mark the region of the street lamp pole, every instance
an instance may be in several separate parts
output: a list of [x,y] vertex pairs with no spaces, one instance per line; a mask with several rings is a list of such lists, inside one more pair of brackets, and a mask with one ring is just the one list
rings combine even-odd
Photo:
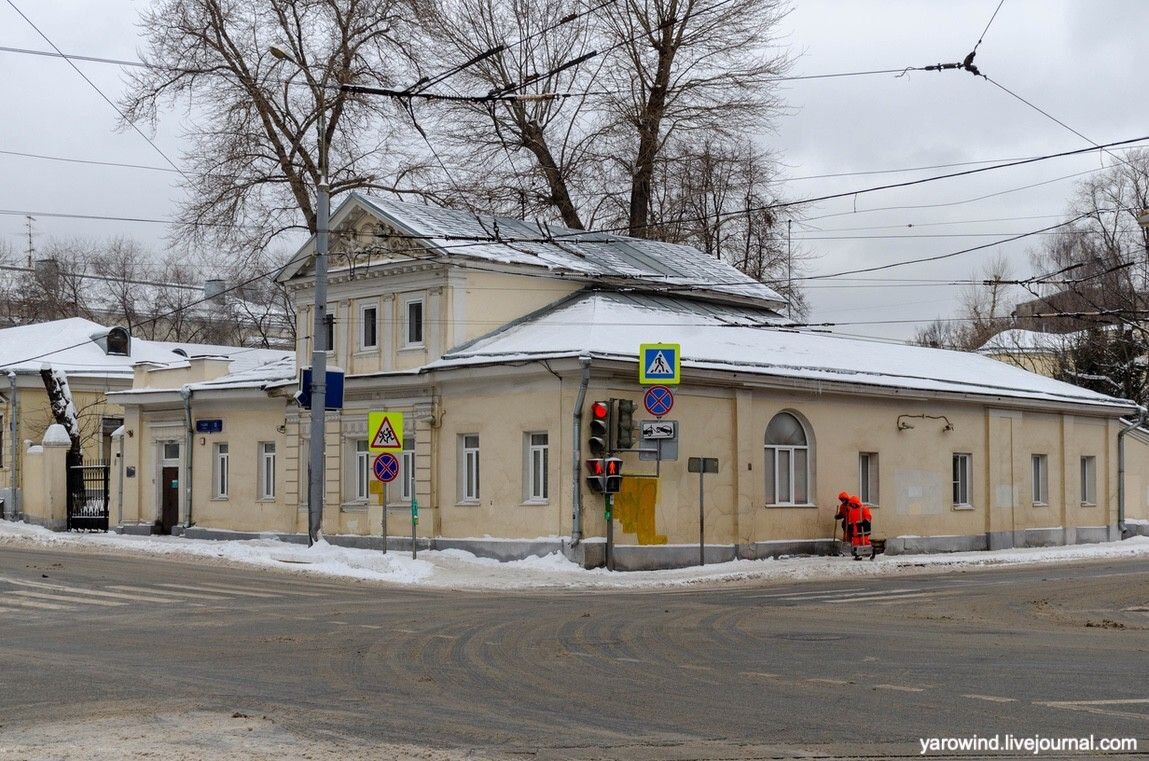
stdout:
[[[310,436],[308,471],[308,519],[309,547],[318,541],[322,523],[326,466],[326,388],[327,352],[331,347],[327,346],[327,318],[328,254],[330,210],[330,191],[328,179],[328,149],[323,104],[319,103],[317,116],[318,138],[317,143],[319,178],[316,191],[316,222],[314,268],[315,283],[314,290],[310,397],[311,401]],[[310,80],[310,73],[303,65],[280,48],[271,47],[270,52],[275,58],[292,62]]]
[[330,204],[326,162],[326,149],[321,118],[319,146],[320,158],[320,179],[317,189],[314,307],[312,367],[308,513],[309,527],[309,547],[318,540],[322,521],[326,459],[326,389],[327,341],[327,266]]

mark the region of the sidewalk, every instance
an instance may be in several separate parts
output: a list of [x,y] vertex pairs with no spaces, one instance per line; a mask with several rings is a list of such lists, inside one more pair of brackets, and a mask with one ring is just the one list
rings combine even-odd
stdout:
[[407,552],[350,549],[321,542],[310,548],[271,538],[239,541],[199,540],[176,537],[105,534],[60,533],[25,524],[0,521],[0,546],[54,547],[69,551],[162,556],[224,565],[233,564],[279,569],[296,573],[367,580],[410,586],[480,590],[550,588],[615,589],[624,588],[666,588],[765,581],[866,577],[953,571],[1017,564],[1041,564],[1113,558],[1149,557],[1149,537],[1139,536],[1120,542],[1052,547],[922,555],[879,556],[873,561],[855,562],[849,557],[797,556],[763,560],[744,560],[673,570],[613,573],[604,569],[582,569],[557,554],[503,563],[458,550],[420,551],[416,560]]

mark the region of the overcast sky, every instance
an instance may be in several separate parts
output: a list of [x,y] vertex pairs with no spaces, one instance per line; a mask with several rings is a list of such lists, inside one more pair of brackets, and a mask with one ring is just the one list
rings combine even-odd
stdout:
[[[889,74],[786,81],[782,91],[787,110],[761,138],[785,166],[784,197],[806,199],[973,168],[984,164],[895,173],[888,170],[1031,157],[1149,135],[1149,113],[1143,55],[1149,3],[1139,0],[1004,0],[978,48],[975,63],[993,82],[959,71]],[[172,215],[179,192],[168,161],[136,132],[115,132],[116,112],[65,60],[0,50],[0,174],[0,238],[23,259],[28,244],[25,214],[32,211],[34,243],[39,248],[50,238],[130,236],[161,246],[165,227],[155,222],[72,219],[51,214],[162,220]],[[946,254],[1062,222],[1075,182],[1115,160],[1096,152],[961,178],[810,204],[793,217],[792,246],[812,255],[802,274],[816,276]],[[866,72],[960,61],[976,44],[1000,0],[795,0],[780,40],[798,57],[791,76]],[[1039,239],[1029,238],[929,264],[910,265],[849,277],[807,281],[813,321],[835,323],[837,333],[908,339],[919,325],[955,314],[961,287],[950,282],[971,278],[996,251],[1008,258],[1016,277],[1032,274],[1028,254]],[[12,1],[63,51],[74,55],[133,60],[140,45],[135,18],[150,0],[5,0],[0,5],[0,47],[45,51],[51,46],[12,8]],[[104,64],[76,62],[81,71],[114,101],[122,89],[121,69]],[[160,124],[154,143],[178,163],[183,114],[172,113]],[[159,169],[132,169],[17,156],[13,152],[64,158],[137,164]],[[883,172],[807,179],[813,175]]]

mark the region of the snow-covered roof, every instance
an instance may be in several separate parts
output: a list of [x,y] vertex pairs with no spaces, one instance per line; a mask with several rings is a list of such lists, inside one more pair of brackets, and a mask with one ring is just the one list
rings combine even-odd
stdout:
[[[469,212],[352,193],[332,216],[333,229],[354,208],[362,208],[396,231],[416,237],[419,243],[435,253],[514,266],[543,267],[555,275],[588,280],[606,279],[638,287],[688,291],[700,295],[735,297],[775,308],[786,305],[783,296],[728,264],[688,246],[634,238],[604,232],[571,230],[563,227],[508,218],[477,215]],[[297,256],[279,276],[282,281],[302,271],[307,258]]]
[[[294,377],[294,355],[291,351],[176,342],[154,341],[132,337],[129,355],[108,354],[98,341],[108,335],[109,328],[82,318],[70,318],[50,322],[0,329],[0,372],[38,373],[46,364],[70,377],[114,378],[130,384],[135,364],[146,363],[169,367],[187,366],[193,357],[216,356],[230,360],[228,377],[242,383],[251,383],[253,376],[268,378]],[[291,365],[290,373],[282,366],[286,361]]]
[[1015,398],[1062,404],[1102,406],[1123,410],[1135,409],[1136,404],[1058,381],[976,354],[784,329],[766,312],[760,313],[666,297],[599,292],[581,294],[449,352],[425,370],[582,355],[636,361],[641,343],[679,343],[684,372],[691,368],[721,370],[789,380],[915,390],[925,392]]
[[1018,329],[1010,329],[998,333],[985,342],[977,351],[984,354],[1037,353],[1048,353],[1061,351],[1074,344],[1080,336],[1080,332],[1068,333],[1052,333]]

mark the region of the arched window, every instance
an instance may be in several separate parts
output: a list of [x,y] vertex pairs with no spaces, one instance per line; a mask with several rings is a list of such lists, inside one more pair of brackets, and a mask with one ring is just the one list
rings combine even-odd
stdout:
[[106,338],[107,344],[107,354],[114,355],[130,356],[130,335],[127,330],[121,327],[114,327],[109,330]]
[[784,505],[809,504],[810,488],[810,449],[805,427],[792,413],[783,412],[775,415],[767,427],[765,437],[766,504]]

